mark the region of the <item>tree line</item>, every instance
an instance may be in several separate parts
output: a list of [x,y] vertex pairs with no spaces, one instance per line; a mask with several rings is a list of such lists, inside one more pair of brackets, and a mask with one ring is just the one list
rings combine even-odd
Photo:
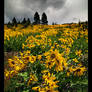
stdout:
[[12,22],[9,21],[7,25],[7,27],[9,27],[13,26],[17,27],[18,24],[21,24],[25,26],[23,27],[26,27],[31,24],[35,25],[39,24],[46,25],[48,24],[47,16],[45,12],[44,11],[40,20],[40,16],[38,12],[35,12],[34,17],[34,22],[32,24],[29,18],[28,19],[24,18],[21,22],[19,20],[18,23],[16,19],[15,16],[12,20]]

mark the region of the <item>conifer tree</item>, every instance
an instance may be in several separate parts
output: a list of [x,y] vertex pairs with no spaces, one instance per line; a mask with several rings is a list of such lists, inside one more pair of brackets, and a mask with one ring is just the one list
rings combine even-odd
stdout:
[[42,24],[46,24],[47,26],[48,22],[47,20],[47,16],[44,12],[42,15],[42,19],[41,20]]
[[14,26],[18,27],[17,26],[17,22],[15,16],[12,20],[13,27]]
[[28,25],[32,23],[31,22],[29,18],[28,17],[27,22]]
[[79,26],[81,26],[81,21],[79,19]]
[[7,27],[10,28],[12,27],[12,23],[11,25],[10,20],[7,24]]
[[20,24],[20,21],[18,21],[18,24]]
[[22,22],[22,24],[25,24],[26,23],[26,19],[24,18]]
[[25,28],[29,26],[30,24],[31,23],[29,17],[26,21],[26,23],[24,25]]
[[55,25],[54,21],[53,23],[52,21],[52,25]]
[[7,25],[11,25],[10,20],[7,24]]
[[40,17],[37,11],[34,15],[34,24],[40,24]]

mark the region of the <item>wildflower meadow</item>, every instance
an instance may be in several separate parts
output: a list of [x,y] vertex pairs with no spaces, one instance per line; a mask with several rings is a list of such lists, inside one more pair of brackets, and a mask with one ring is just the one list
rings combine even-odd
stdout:
[[87,92],[88,84],[88,29],[87,25],[76,23],[72,23],[70,24],[66,24],[46,25],[40,25],[42,24],[34,25],[29,25],[26,27],[22,26],[24,25],[19,24],[10,28],[5,25],[4,26],[4,52],[17,52],[17,54],[10,57],[4,61],[4,67],[5,65],[4,72],[4,80],[5,84],[4,88],[4,92]]

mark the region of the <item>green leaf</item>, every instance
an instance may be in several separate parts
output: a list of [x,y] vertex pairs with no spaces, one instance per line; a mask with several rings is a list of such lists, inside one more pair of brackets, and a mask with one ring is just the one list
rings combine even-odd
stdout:
[[78,81],[74,83],[72,81],[71,86],[79,85],[82,86],[83,85],[88,86],[88,80],[86,78],[85,80],[81,81],[83,80],[79,81]]
[[22,73],[19,73],[18,75],[23,77],[25,79],[23,80],[27,80],[29,77],[28,78],[28,73],[26,72]]
[[16,87],[23,86],[25,84],[23,83],[16,83]]
[[22,91],[25,92],[29,92],[29,90],[24,90],[26,91]]

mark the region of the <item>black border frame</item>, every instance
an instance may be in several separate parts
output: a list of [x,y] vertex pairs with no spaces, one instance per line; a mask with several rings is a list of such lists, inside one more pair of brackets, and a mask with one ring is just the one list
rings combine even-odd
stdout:
[[1,0],[0,2],[1,6],[0,4],[1,9],[0,7],[1,10],[0,11],[0,87],[2,91],[1,92],[5,91],[4,90],[4,0]]

